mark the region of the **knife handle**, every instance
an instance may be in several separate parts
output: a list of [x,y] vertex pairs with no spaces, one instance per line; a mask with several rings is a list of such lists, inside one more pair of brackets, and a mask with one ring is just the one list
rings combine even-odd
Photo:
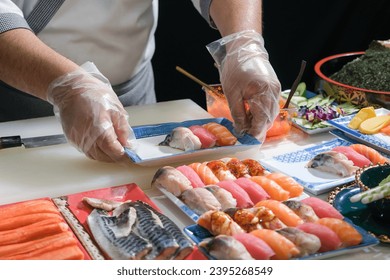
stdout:
[[14,147],[19,147],[23,145],[22,141],[20,136],[7,136],[5,137],[0,137],[0,149],[2,149]]

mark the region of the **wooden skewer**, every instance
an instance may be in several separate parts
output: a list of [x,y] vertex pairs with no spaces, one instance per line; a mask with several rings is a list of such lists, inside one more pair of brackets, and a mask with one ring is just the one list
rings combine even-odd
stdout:
[[197,83],[204,87],[208,89],[215,98],[221,98],[222,94],[209,85],[200,80],[182,68],[178,66],[176,66],[176,70],[180,72]]

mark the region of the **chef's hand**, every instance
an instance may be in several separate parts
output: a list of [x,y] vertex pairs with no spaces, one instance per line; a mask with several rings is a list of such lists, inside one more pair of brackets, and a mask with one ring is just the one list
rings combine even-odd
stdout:
[[267,131],[272,124],[279,111],[279,100],[281,89],[280,83],[269,61],[263,38],[260,34],[252,30],[247,30],[229,35],[206,46],[216,62],[218,67],[223,90],[227,98],[233,119],[236,132],[241,134],[247,132],[260,140],[264,140]]
[[109,82],[98,70],[93,63],[87,62],[81,66],[78,70],[71,72],[58,78],[51,83],[48,88],[47,97],[48,101],[54,105],[54,109],[61,122],[63,130],[69,142],[86,154],[89,158],[106,162],[125,162],[126,158],[123,147],[132,145],[130,141],[133,136],[132,130],[128,123],[128,115],[111,87]]

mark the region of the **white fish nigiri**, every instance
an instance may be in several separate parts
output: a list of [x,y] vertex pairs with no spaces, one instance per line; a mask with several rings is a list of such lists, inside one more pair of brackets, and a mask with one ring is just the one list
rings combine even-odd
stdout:
[[186,151],[189,151],[201,149],[202,144],[200,140],[189,128],[185,127],[176,127],[171,131],[161,143],[158,144],[161,146],[171,146],[169,147],[175,148]]
[[319,153],[312,159],[307,163],[306,167],[309,168],[317,169],[321,171],[337,174],[338,175],[344,177],[350,176],[354,174],[359,167],[354,166],[353,162],[348,159],[344,154],[338,152],[332,151],[327,152]]
[[204,188],[194,188],[186,190],[181,194],[180,199],[190,208],[196,213],[200,215],[210,210],[221,210],[221,204],[212,193]]
[[189,179],[178,170],[176,168],[169,166],[165,166],[158,169],[153,178],[151,184],[152,187],[162,187],[177,197],[181,195],[183,191],[193,188]]

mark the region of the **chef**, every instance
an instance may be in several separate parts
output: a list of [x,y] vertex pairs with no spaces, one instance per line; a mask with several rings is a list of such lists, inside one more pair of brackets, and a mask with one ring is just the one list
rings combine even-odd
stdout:
[[[68,141],[92,159],[108,162],[122,162],[126,160],[123,147],[131,145],[132,131],[128,124],[128,115],[122,106],[152,103],[156,102],[151,61],[155,49],[154,36],[157,22],[158,0],[120,0],[116,1],[98,0],[27,0],[0,0],[0,121],[6,121],[51,115],[54,111],[59,118]],[[239,133],[247,132],[262,140],[277,113],[280,90],[280,83],[269,61],[262,34],[262,0],[192,0],[195,7],[212,27],[219,30],[222,38],[206,46],[218,66],[221,81],[234,121],[235,130]]]

